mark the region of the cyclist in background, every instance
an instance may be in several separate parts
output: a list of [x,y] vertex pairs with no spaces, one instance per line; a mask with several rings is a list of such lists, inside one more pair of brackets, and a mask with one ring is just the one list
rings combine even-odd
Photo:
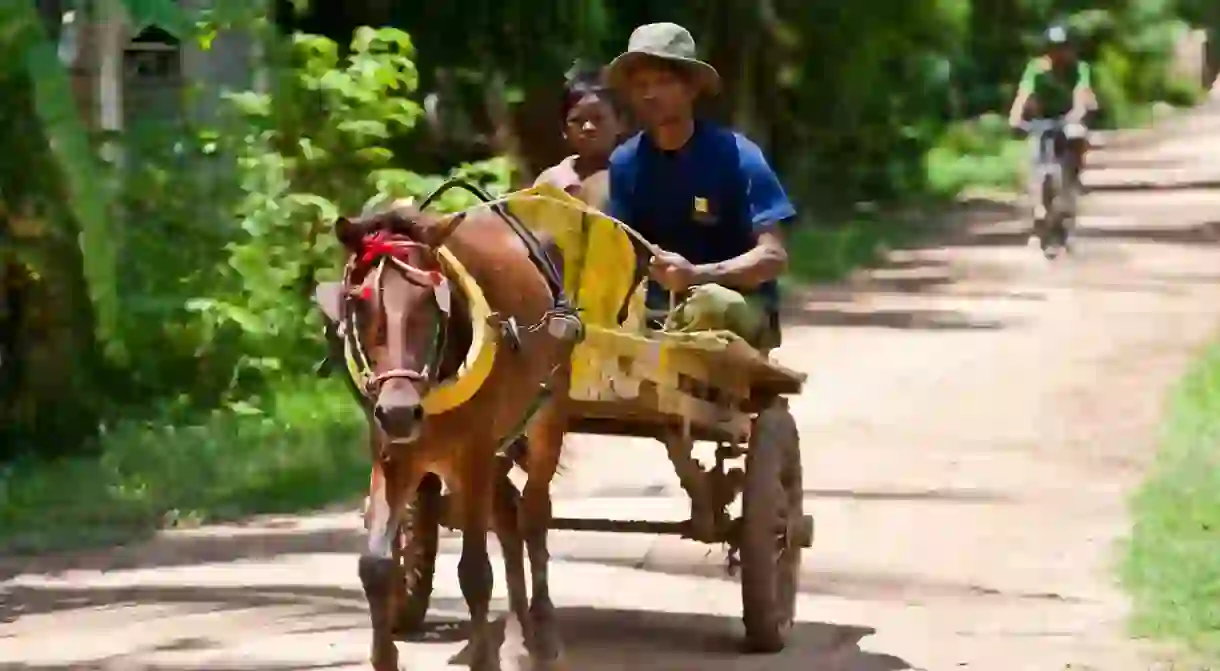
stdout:
[[[1024,71],[1009,116],[1010,126],[1020,129],[1025,120],[1033,118],[1051,118],[1062,117],[1067,124],[1087,125],[1088,114],[1096,109],[1096,101],[1092,88],[1092,75],[1090,65],[1078,58],[1068,30],[1060,25],[1053,25],[1044,34],[1045,54],[1031,60]],[[1072,177],[1077,183],[1083,168],[1087,139],[1083,136],[1069,141]]]
[[[1088,141],[1086,119],[1096,107],[1089,65],[1078,58],[1067,29],[1060,25],[1052,25],[1044,35],[1044,54],[1031,60],[1025,69],[1009,114],[1009,124],[1018,131],[1027,131],[1026,121],[1031,119],[1062,120],[1062,133],[1055,138],[1056,154],[1062,156],[1065,190],[1059,197],[1066,199],[1065,208],[1074,223],[1076,204]],[[1034,207],[1034,231],[1030,241],[1038,240],[1049,259],[1055,257],[1059,250],[1069,248],[1068,230],[1061,221],[1051,235],[1042,229],[1048,215],[1041,192],[1031,195]],[[1031,189],[1040,190],[1039,185],[1031,184]]]

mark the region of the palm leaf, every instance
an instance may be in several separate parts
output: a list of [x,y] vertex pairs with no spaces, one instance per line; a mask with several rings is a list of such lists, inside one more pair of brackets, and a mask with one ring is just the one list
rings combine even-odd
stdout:
[[[25,38],[24,65],[35,91],[35,109],[67,189],[67,204],[78,225],[83,271],[94,312],[98,341],[110,354],[122,352],[118,326],[120,306],[117,285],[117,243],[111,213],[111,194],[105,189],[99,162],[89,142],[87,129],[80,116],[72,90],[70,79],[40,21],[35,0],[5,3],[4,24]],[[153,24],[181,39],[189,35],[194,27],[189,16],[174,0],[121,0],[135,33]]]
[[66,203],[78,225],[83,271],[94,312],[98,341],[109,353],[121,352],[117,326],[119,311],[115,237],[110,216],[110,195],[105,188],[100,165],[89,143],[87,129],[81,118],[73,95],[69,76],[58,56],[56,45],[50,41],[40,20],[34,0],[6,3],[5,18],[25,27],[20,33],[18,53],[24,53],[23,64],[34,89],[35,111],[66,188]]
[[86,128],[80,117],[72,92],[68,75],[61,64],[55,46],[46,39],[31,46],[26,55],[26,65],[34,86],[36,110],[67,188],[67,204],[80,229],[79,241],[84,272],[95,314],[100,344],[117,347],[117,323],[119,311],[116,278],[117,249],[110,213],[110,195],[105,188],[99,163],[89,142]]

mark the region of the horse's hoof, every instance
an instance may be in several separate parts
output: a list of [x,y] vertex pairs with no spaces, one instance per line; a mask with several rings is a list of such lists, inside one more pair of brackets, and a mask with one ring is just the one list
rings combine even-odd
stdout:
[[469,667],[471,671],[502,671],[500,656],[494,653],[485,656],[481,659],[472,661]]
[[373,671],[403,671],[398,661],[396,653],[393,655],[375,655],[370,660],[370,665]]
[[510,652],[506,653],[502,653],[500,659],[501,671],[532,671],[532,662],[528,653],[522,652]]

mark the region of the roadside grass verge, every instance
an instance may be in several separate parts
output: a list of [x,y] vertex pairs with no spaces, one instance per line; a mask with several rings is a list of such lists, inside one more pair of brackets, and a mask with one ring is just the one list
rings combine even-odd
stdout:
[[293,380],[265,399],[260,410],[246,405],[216,411],[196,423],[176,426],[157,422],[121,423],[103,437],[97,454],[52,461],[20,461],[0,468],[0,552],[25,554],[128,541],[163,527],[188,526],[264,513],[285,513],[318,508],[340,501],[356,501],[367,485],[368,459],[361,412],[338,380]]
[[1180,644],[1188,656],[1200,656],[1206,665],[1220,662],[1220,343],[1215,343],[1201,356],[1173,394],[1164,426],[1162,442],[1154,469],[1132,500],[1133,530],[1124,548],[1121,576],[1134,601],[1133,631],[1138,635]]

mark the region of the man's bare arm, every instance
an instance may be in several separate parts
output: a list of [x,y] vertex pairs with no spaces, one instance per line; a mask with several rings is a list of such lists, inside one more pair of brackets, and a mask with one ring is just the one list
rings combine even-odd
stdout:
[[1028,106],[1032,96],[1030,91],[1020,90],[1017,94],[1011,107],[1009,115],[1009,125],[1015,127],[1020,125],[1024,118]]
[[1087,114],[1096,109],[1097,105],[1095,96],[1091,88],[1083,86],[1076,88],[1073,92],[1073,106],[1068,115],[1069,119],[1077,121],[1082,121]]
[[778,278],[787,268],[788,256],[782,237],[777,227],[773,226],[758,234],[756,245],[750,251],[729,260],[717,263],[696,265],[693,284],[717,283],[732,288],[750,290],[761,284]]

